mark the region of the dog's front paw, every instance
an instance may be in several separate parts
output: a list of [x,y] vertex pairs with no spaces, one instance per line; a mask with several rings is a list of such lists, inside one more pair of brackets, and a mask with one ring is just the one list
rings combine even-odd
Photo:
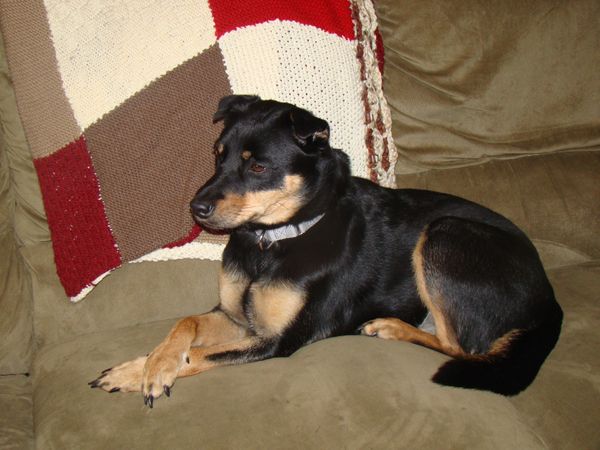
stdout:
[[154,400],[164,394],[170,397],[170,392],[181,367],[187,358],[185,353],[168,346],[159,346],[149,355],[143,370],[142,391],[144,398],[144,403],[152,408]]
[[141,391],[143,370],[147,357],[143,356],[121,364],[112,368],[104,370],[98,378],[88,383],[91,388],[100,388],[110,393],[121,391],[122,392],[137,392]]

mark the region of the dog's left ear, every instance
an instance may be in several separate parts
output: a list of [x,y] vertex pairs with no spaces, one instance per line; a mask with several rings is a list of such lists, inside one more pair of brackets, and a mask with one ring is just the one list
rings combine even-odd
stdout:
[[213,123],[215,123],[225,119],[230,115],[245,112],[249,107],[251,105],[261,100],[260,97],[252,95],[230,95],[222,98],[219,103],[217,110],[213,117]]
[[301,108],[296,108],[291,111],[290,116],[292,127],[292,132],[294,137],[299,144],[307,150],[314,149],[321,149],[327,147],[329,143],[329,126],[326,121],[315,116],[311,113]]

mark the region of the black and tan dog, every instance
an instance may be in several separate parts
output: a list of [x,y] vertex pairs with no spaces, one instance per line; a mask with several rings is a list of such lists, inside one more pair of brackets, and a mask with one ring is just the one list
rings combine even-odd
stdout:
[[[329,337],[356,333],[417,343],[454,357],[432,377],[439,384],[488,390],[514,396],[530,384],[559,337],[562,315],[535,249],[524,233],[507,219],[483,207],[457,197],[428,191],[385,189],[363,179],[351,177],[347,155],[329,146],[329,124],[298,107],[252,96],[228,96],[221,101],[214,121],[224,120],[224,129],[216,144],[216,173],[197,193],[190,206],[197,221],[206,228],[233,231],[224,252],[220,283],[220,304],[210,312],[180,320],[161,343],[150,354],[109,369],[90,385],[109,391],[141,391],[147,404],[164,393],[168,396],[176,378],[195,374],[215,367],[290,355],[304,345]],[[418,326],[425,321],[436,325],[432,334]]]

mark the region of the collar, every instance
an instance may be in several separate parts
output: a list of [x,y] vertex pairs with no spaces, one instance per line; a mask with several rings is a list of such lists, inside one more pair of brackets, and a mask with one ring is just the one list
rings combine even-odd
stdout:
[[298,224],[292,224],[284,225],[278,228],[262,230],[255,230],[254,232],[257,238],[257,243],[260,249],[263,250],[270,248],[274,243],[280,240],[288,239],[297,237],[303,234],[320,221],[324,214],[321,214],[313,218]]

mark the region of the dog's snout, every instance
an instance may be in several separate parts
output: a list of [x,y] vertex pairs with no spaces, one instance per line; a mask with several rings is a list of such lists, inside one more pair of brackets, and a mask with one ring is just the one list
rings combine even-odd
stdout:
[[215,205],[209,202],[199,201],[194,200],[191,204],[192,211],[195,216],[201,219],[206,219],[211,216],[215,209]]

